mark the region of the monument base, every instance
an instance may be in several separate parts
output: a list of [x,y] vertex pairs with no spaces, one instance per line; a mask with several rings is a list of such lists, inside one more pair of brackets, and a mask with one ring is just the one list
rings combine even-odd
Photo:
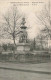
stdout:
[[16,47],[16,51],[15,54],[25,54],[30,51],[30,44],[28,43],[18,43]]

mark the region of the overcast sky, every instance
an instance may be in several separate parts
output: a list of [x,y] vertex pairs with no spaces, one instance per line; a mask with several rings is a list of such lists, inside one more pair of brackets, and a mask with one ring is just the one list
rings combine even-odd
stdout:
[[[26,25],[28,28],[28,34],[29,38],[34,39],[32,38],[36,37],[40,30],[40,29],[44,27],[44,26],[39,23],[37,18],[36,15],[38,13],[43,9],[45,4],[47,5],[49,0],[0,0],[0,21],[1,23],[2,19],[1,15],[5,14],[9,8],[11,8],[12,5],[15,4],[21,13],[26,16]],[[22,3],[20,3],[21,1]],[[21,6],[19,5],[21,4]],[[25,3],[26,2],[28,3]],[[27,5],[26,6],[26,4],[27,4]]]

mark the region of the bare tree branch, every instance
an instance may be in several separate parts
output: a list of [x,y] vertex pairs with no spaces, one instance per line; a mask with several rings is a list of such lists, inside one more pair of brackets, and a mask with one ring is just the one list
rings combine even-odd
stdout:
[[[19,34],[20,22],[21,15],[20,15],[19,11],[18,11],[16,6],[13,6],[10,10],[10,12],[9,10],[7,14],[3,16],[4,18],[4,22],[2,26],[3,26],[5,27],[3,28],[4,30],[3,31],[9,34],[7,35],[10,36],[8,35],[12,36],[14,43],[15,45],[15,39],[18,34]],[[1,35],[5,35],[7,34],[3,34]],[[6,26],[4,26],[4,25],[5,25]]]

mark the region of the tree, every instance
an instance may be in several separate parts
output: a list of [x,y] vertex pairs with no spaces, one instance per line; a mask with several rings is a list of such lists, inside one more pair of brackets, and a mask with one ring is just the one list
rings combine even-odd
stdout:
[[16,38],[19,33],[20,25],[21,17],[22,17],[18,10],[16,6],[15,5],[10,9],[9,9],[7,13],[5,13],[7,14],[2,17],[4,18],[3,21],[4,19],[3,23],[2,27],[3,25],[3,32],[5,32],[1,35],[7,35],[8,38],[12,38],[15,46],[15,43],[16,45],[15,40]]
[[7,45],[5,44],[3,44],[3,48],[6,52],[7,49]]
[[51,20],[50,7],[50,0],[47,7],[46,4],[40,13],[39,14],[38,16],[37,14],[37,17],[41,24],[44,25],[45,28],[46,26],[47,32],[49,35],[51,40],[51,32],[49,28],[51,27]]
[[36,38],[36,49],[39,49],[37,50],[42,49],[43,49],[43,37],[40,33]]
[[30,49],[31,51],[36,49],[36,42],[35,37],[34,39],[31,43]]
[[41,45],[41,49],[43,49],[43,37],[40,33],[40,40],[39,40]]

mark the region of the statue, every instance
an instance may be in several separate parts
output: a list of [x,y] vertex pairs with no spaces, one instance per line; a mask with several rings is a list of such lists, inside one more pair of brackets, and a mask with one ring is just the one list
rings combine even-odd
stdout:
[[27,33],[26,29],[27,27],[25,25],[26,22],[24,17],[22,20],[22,24],[21,22],[22,26],[19,28],[21,28],[19,41],[21,43],[26,43],[27,41]]

